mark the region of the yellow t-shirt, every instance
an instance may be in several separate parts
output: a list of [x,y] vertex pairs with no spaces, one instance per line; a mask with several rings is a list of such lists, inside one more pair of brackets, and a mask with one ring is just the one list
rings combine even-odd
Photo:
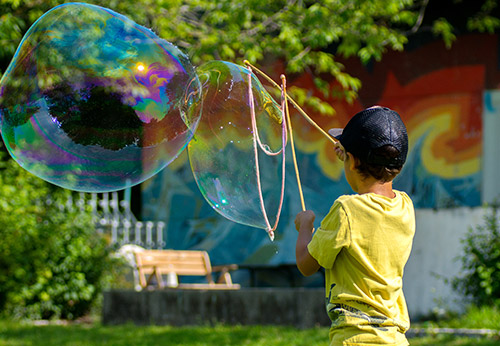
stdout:
[[326,298],[327,311],[332,323],[330,331],[330,345],[408,345],[405,335],[410,323],[406,304],[402,289],[402,280],[404,267],[409,257],[415,231],[415,219],[413,203],[405,192],[394,191],[397,196],[393,199],[372,193],[357,195],[346,195],[338,198],[314,235],[308,246],[309,252],[325,270]]

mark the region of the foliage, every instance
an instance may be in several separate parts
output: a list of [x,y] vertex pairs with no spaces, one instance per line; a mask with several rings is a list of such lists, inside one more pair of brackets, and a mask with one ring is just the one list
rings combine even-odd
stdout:
[[[88,2],[107,7],[129,16],[138,23],[151,28],[160,36],[178,46],[188,54],[196,65],[215,59],[242,63],[244,58],[255,64],[266,65],[266,69],[270,70],[274,62],[282,62],[287,74],[311,74],[316,86],[325,96],[343,97],[350,101],[354,100],[361,85],[360,80],[345,71],[341,58],[356,57],[366,64],[380,59],[387,50],[402,51],[410,38],[420,33],[430,33],[442,39],[449,47],[456,38],[458,30],[450,18],[460,11],[467,11],[466,30],[491,33],[500,27],[500,19],[494,16],[498,6],[495,0],[478,1],[474,0],[449,0],[443,6],[443,0],[374,0],[368,1],[338,0],[306,1],[288,0],[262,1],[258,0],[147,0],[133,1],[105,0],[92,0]],[[3,0],[0,5],[0,58],[8,62],[26,30],[38,17],[51,8],[63,2],[59,0],[38,1]],[[325,114],[333,114],[333,108],[324,106],[316,108],[323,102],[309,93],[304,103]],[[435,15],[426,11],[433,5],[441,11]],[[337,80],[336,86],[331,88],[331,79]],[[451,4],[458,11],[449,11]]]
[[463,273],[460,277],[455,277],[452,281],[452,285],[455,290],[467,296],[476,304],[480,306],[492,305],[496,305],[500,306],[500,236],[499,211],[500,205],[496,202],[488,207],[484,220],[484,224],[478,225],[474,228],[470,228],[466,236],[462,241],[463,247],[463,254],[460,258],[462,266]]
[[75,319],[87,313],[103,288],[105,276],[112,266],[106,239],[96,232],[89,210],[69,209],[64,206],[71,192],[50,185],[35,177],[21,168],[11,159],[0,162],[0,252],[0,310],[7,314],[35,319],[44,318],[60,318]]

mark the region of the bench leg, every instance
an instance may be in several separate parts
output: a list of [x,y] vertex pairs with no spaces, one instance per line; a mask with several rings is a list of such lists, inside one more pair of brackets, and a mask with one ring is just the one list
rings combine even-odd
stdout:
[[218,283],[224,283],[227,285],[232,285],[232,279],[230,273],[226,270],[222,270],[222,271],[218,279]]
[[150,285],[153,277],[157,278],[156,279],[157,284],[159,288],[164,288],[164,285],[161,273],[157,268],[154,268],[153,272],[149,275],[145,288]]
[[164,285],[162,275],[160,270],[156,268],[155,269],[155,274],[157,282],[159,288],[164,288]]

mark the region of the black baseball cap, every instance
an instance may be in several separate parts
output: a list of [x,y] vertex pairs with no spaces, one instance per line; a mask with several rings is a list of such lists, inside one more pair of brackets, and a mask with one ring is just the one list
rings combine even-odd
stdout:
[[[386,107],[375,106],[366,109],[354,115],[347,124],[344,129],[332,129],[328,132],[335,138],[338,139],[346,151],[351,153],[356,157],[369,164],[391,167],[395,167],[402,166],[406,160],[408,149],[408,137],[406,128],[399,114],[393,110]],[[394,158],[388,158],[384,156],[377,155],[372,151],[386,145],[391,145],[399,151],[399,155]]]

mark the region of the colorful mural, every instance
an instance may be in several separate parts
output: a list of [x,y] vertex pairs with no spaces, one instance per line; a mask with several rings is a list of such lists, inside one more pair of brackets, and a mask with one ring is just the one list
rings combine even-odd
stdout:
[[[410,150],[407,162],[394,187],[409,192],[417,208],[445,208],[457,206],[479,206],[481,201],[482,118],[484,89],[498,89],[499,77],[496,35],[476,35],[460,38],[449,51],[441,42],[426,43],[405,52],[388,53],[381,62],[364,67],[355,61],[345,61],[346,70],[362,80],[364,86],[356,103],[350,104],[329,100],[337,112],[332,118],[309,113],[322,128],[341,127],[359,110],[375,104],[385,105],[398,111],[407,125],[410,139]],[[164,220],[167,224],[165,237],[168,248],[208,250],[214,263],[230,263],[265,265],[279,265],[294,264],[296,233],[293,222],[300,205],[292,163],[288,162],[285,201],[275,241],[271,242],[263,230],[236,224],[220,216],[205,202],[194,181],[186,155],[182,154],[171,166],[143,185],[143,219]],[[329,141],[297,114],[292,118],[306,208],[316,211],[317,226],[339,194],[353,193],[343,176],[341,163],[337,160]],[[305,75],[287,83],[309,88],[313,83]],[[264,181],[263,190],[270,188]]]

